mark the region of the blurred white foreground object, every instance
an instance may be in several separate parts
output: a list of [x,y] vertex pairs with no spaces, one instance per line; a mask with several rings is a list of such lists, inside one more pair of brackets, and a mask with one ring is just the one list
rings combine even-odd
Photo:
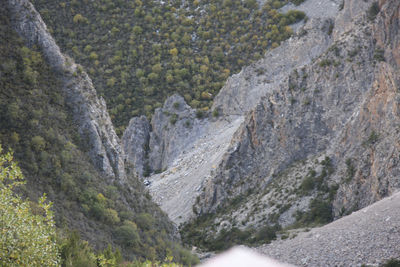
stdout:
[[211,258],[204,263],[197,267],[245,267],[249,266],[254,267],[294,267],[293,265],[285,264],[279,262],[270,258],[261,255],[249,249],[242,247],[235,247],[221,254],[214,256],[216,257]]

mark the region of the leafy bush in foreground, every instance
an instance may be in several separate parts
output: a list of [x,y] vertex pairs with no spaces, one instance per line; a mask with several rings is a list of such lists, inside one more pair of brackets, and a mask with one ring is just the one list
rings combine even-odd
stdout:
[[[12,266],[58,266],[59,262],[58,248],[55,241],[56,235],[54,220],[52,211],[50,209],[51,203],[45,203],[46,197],[42,196],[37,203],[31,203],[27,200],[23,200],[13,192],[24,183],[23,177],[21,171],[17,165],[13,160],[12,153],[0,155],[0,255],[1,265]],[[2,153],[2,149],[0,145],[0,153]],[[31,208],[32,204],[36,209]]]

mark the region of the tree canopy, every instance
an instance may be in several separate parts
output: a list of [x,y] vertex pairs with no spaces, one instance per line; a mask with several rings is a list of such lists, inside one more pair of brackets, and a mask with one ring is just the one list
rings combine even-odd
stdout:
[[[44,194],[37,203],[26,200],[22,200],[14,191],[20,186],[24,184],[24,180],[21,171],[14,160],[11,152],[0,155],[0,259],[1,263],[7,266],[58,266],[60,260],[58,250],[56,243],[56,233],[53,215],[51,209],[51,203],[46,203],[46,198]],[[0,153],[2,153],[2,149],[0,145]]]

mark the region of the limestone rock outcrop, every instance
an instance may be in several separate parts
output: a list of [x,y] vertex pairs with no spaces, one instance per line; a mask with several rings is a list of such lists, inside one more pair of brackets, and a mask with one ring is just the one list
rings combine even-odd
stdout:
[[170,167],[173,162],[181,154],[186,152],[197,139],[203,135],[207,128],[208,121],[202,119],[196,114],[196,110],[187,105],[185,101],[180,95],[174,94],[166,100],[163,107],[156,109],[150,124],[145,117],[132,118],[129,125],[125,131],[122,140],[125,153],[125,159],[132,167],[139,177],[143,177],[146,171],[146,176],[151,172],[160,172]]
[[203,119],[196,117],[196,110],[189,107],[181,96],[174,94],[165,101],[163,108],[156,109],[151,122],[152,131],[150,135],[149,148],[149,164],[151,169],[155,171],[159,171],[167,168],[176,158],[180,154],[188,148],[199,137],[203,134],[205,128]]

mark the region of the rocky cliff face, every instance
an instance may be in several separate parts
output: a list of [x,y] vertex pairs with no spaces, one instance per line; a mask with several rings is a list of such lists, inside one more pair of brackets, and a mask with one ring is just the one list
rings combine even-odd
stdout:
[[176,159],[179,154],[183,153],[186,149],[192,145],[193,141],[203,134],[205,129],[205,122],[200,118],[196,118],[196,111],[188,106],[180,95],[173,95],[166,100],[162,109],[157,109],[151,121],[152,131],[150,135],[149,149],[150,147],[149,160],[149,165],[152,170],[162,170],[167,168]]
[[150,124],[144,116],[137,118],[133,118],[124,133],[122,140],[127,162],[129,162],[135,172],[143,178],[145,171],[147,176],[150,172],[160,172],[167,169],[176,160],[178,156],[188,150],[196,140],[204,134],[207,128],[208,121],[203,119],[195,113],[197,111],[189,107],[181,96],[175,94],[168,98],[165,102],[163,107],[156,109]]
[[152,172],[151,177],[147,178],[153,183],[148,187],[154,199],[175,223],[180,223],[186,221],[194,214],[192,207],[204,186],[204,182],[211,177],[213,171],[221,160],[230,142],[232,136],[242,121],[242,117],[226,117],[219,119],[211,119],[207,113],[204,118],[193,109],[189,107],[181,96],[173,95],[167,99],[163,107],[156,110],[150,124],[145,118],[133,118],[125,132],[122,140],[125,153],[125,159],[129,164],[129,169],[134,171],[138,176],[142,177]]
[[118,138],[116,134],[107,111],[105,101],[97,96],[96,92],[90,79],[80,66],[76,65],[71,59],[63,55],[52,37],[49,33],[45,24],[31,3],[27,0],[8,0],[6,3],[11,13],[12,22],[16,31],[25,39],[30,46],[36,45],[41,49],[46,59],[49,63],[58,73],[63,81],[63,92],[74,115],[75,121],[79,128],[79,132],[86,143],[92,160],[99,169],[112,180],[117,180],[122,181],[126,179],[123,162],[122,153]]
[[[398,145],[398,90],[398,26],[399,3],[395,1],[380,1],[380,14],[371,14],[371,1],[345,1],[344,6],[325,34],[329,46],[321,56],[303,65],[298,65],[278,84],[267,91],[255,108],[250,110],[244,122],[234,136],[230,148],[216,171],[216,175],[210,180],[201,196],[199,207],[205,212],[213,211],[227,200],[261,187],[265,189],[289,167],[301,161],[305,162],[303,170],[311,166],[310,161],[322,155],[330,158],[333,165],[334,172],[327,181],[328,185],[339,184],[339,189],[334,201],[334,212],[336,216],[368,205],[399,188]],[[255,81],[261,77],[240,79],[242,95],[253,90]],[[267,54],[265,62],[269,62]]]
[[400,28],[399,19],[400,5],[399,1],[380,1],[380,12],[371,27],[371,33],[364,37],[370,36],[369,54],[373,57],[374,68],[372,73],[373,79],[370,85],[370,89],[365,95],[357,110],[344,127],[340,141],[333,151],[339,162],[343,166],[343,160],[351,158],[354,162],[354,175],[352,181],[341,186],[334,204],[336,215],[341,208],[362,208],[400,189],[399,175],[400,171],[399,160],[399,141],[400,135],[398,127],[399,123],[399,112],[398,107],[400,99],[399,91],[399,39],[398,35]]

